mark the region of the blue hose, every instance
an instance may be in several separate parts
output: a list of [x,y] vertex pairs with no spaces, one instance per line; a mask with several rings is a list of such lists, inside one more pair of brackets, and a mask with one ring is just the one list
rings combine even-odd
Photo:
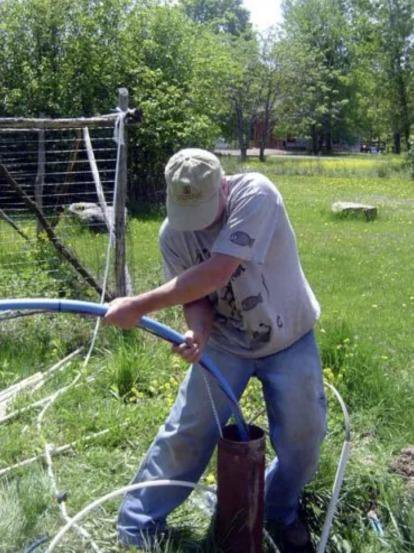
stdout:
[[[39,299],[9,299],[7,300],[0,300],[0,311],[15,310],[42,310],[55,312],[83,314],[103,317],[106,313],[108,309],[107,305],[75,300]],[[242,415],[237,399],[228,383],[211,359],[204,353],[199,362],[216,380],[219,386],[231,402],[232,409],[239,432],[241,441],[249,441],[248,429]],[[139,322],[138,326],[143,329],[176,345],[181,344],[185,340],[183,336],[169,327],[163,324],[144,316]]]

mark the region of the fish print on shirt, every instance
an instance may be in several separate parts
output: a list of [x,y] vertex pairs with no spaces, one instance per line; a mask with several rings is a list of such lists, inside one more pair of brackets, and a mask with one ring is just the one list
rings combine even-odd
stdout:
[[234,280],[240,277],[246,270],[246,268],[241,264],[240,264],[235,271],[231,277],[231,280]]
[[215,321],[223,325],[230,325],[234,328],[241,331],[244,329],[243,325],[243,321],[241,320],[230,317],[226,317],[226,316],[220,313],[216,313],[214,317]]
[[271,337],[272,329],[271,325],[263,324],[265,323],[259,323],[259,330],[253,331],[252,335],[251,346],[255,347],[261,344],[270,342]]
[[224,288],[224,292],[220,299],[220,300],[226,303],[229,310],[229,318],[234,319],[241,322],[242,320],[242,314],[237,306],[236,301],[231,283],[230,283]]
[[254,296],[250,296],[241,301],[242,309],[244,311],[249,311],[253,309],[258,305],[263,302],[263,298],[261,294],[260,292],[258,295]]
[[251,248],[253,245],[255,241],[255,239],[251,238],[246,232],[240,231],[236,231],[230,235],[230,241],[239,246]]
[[261,277],[263,286],[266,291],[268,298],[270,298],[270,293],[266,283],[265,277],[264,276],[262,272]]
[[196,260],[198,264],[202,263],[204,261],[208,260],[211,256],[211,255],[210,251],[206,248],[202,248],[201,250],[197,250],[195,256],[196,256]]

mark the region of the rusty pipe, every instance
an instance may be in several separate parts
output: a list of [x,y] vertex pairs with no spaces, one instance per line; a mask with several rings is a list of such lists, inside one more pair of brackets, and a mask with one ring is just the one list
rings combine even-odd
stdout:
[[217,508],[215,526],[215,537],[217,544],[224,553],[262,553],[262,541],[264,510],[265,433],[258,426],[248,425],[249,441],[240,441],[237,426],[229,425],[223,429],[223,436],[219,441],[218,448],[217,483]]

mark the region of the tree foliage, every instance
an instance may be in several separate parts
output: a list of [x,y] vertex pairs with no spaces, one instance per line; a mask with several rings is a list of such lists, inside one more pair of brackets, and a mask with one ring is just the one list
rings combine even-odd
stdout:
[[289,77],[287,83],[291,89],[286,106],[293,130],[312,139],[312,148],[315,153],[323,149],[329,152],[332,148],[333,141],[346,131],[346,123],[347,107],[352,97],[353,76],[349,70],[350,64],[349,42],[350,30],[343,2],[339,0],[291,0],[284,3],[285,16],[284,37],[284,70]]
[[226,110],[220,91],[230,66],[230,52],[221,37],[191,21],[178,7],[126,0],[64,0],[56,4],[53,0],[7,0],[1,5],[0,110],[4,115],[37,116],[42,112],[49,116],[63,116],[90,115],[109,111],[115,107],[118,86],[127,86],[131,93],[131,104],[143,109],[144,121],[138,130],[131,130],[132,153],[131,200],[144,191],[148,194],[163,188],[162,169],[167,158],[175,150],[188,145],[211,147],[219,134],[221,118]]
[[208,24],[214,31],[228,33],[238,36],[251,31],[251,27],[248,10],[244,8],[242,0],[181,0],[179,2],[187,16],[197,23],[204,24]]
[[44,112],[51,116],[63,115],[86,115],[107,110],[114,105],[116,91],[126,64],[122,44],[129,6],[125,0],[103,0],[99,1],[85,0],[62,0],[58,3],[51,0],[5,0],[0,6],[1,36],[0,109],[2,113],[12,115],[35,115]]
[[414,6],[411,0],[366,0],[362,1],[352,1],[352,19],[358,38],[354,49],[355,71],[362,73],[359,82],[360,90],[364,92],[368,111],[368,117],[373,133],[384,138],[391,133],[396,153],[400,153],[402,140],[408,150],[411,126],[414,122],[413,113],[414,101],[413,80],[414,64],[413,58],[414,50]]
[[396,152],[409,147],[414,112],[413,45],[413,0],[285,0],[284,5],[284,22],[279,30],[260,36],[252,30],[248,12],[240,0],[183,0],[167,2],[156,0],[4,0],[0,4],[0,113],[4,116],[84,116],[107,112],[116,106],[118,86],[126,86],[131,92],[131,105],[138,106],[145,112],[142,126],[131,131],[131,198],[159,191],[163,187],[162,168],[168,156],[182,146],[212,147],[220,135],[238,145],[243,156],[251,143],[252,129],[260,121],[261,134],[259,141],[262,159],[269,135],[275,127],[283,134],[309,138],[314,152],[331,151],[334,142],[350,143],[362,140],[392,141]]
[[[175,151],[182,147],[197,145],[201,147],[211,148],[220,132],[220,122],[225,107],[222,100],[222,92],[229,64],[229,53],[220,40],[206,29],[195,29],[195,25],[179,9],[159,7],[146,13],[136,12],[130,21],[129,46],[131,64],[128,80],[135,104],[140,106],[144,114],[144,122],[134,133],[135,145],[132,157],[134,169],[131,174],[134,194],[140,196],[153,193],[163,187],[163,169],[166,159]],[[142,36],[134,30],[140,26],[139,21],[146,21]]]

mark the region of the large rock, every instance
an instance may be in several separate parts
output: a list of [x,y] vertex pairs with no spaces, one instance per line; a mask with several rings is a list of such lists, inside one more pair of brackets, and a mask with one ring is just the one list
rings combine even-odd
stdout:
[[[91,202],[79,202],[73,203],[67,208],[69,214],[81,222],[85,226],[97,232],[106,232],[108,231],[103,213],[99,205]],[[108,206],[107,211],[107,216],[111,224],[114,217],[113,207]]]
[[377,216],[377,207],[370,205],[363,204],[359,203],[349,202],[345,202],[339,201],[332,204],[332,211],[334,214],[347,216],[351,215],[356,216],[364,215],[367,220],[374,220]]

